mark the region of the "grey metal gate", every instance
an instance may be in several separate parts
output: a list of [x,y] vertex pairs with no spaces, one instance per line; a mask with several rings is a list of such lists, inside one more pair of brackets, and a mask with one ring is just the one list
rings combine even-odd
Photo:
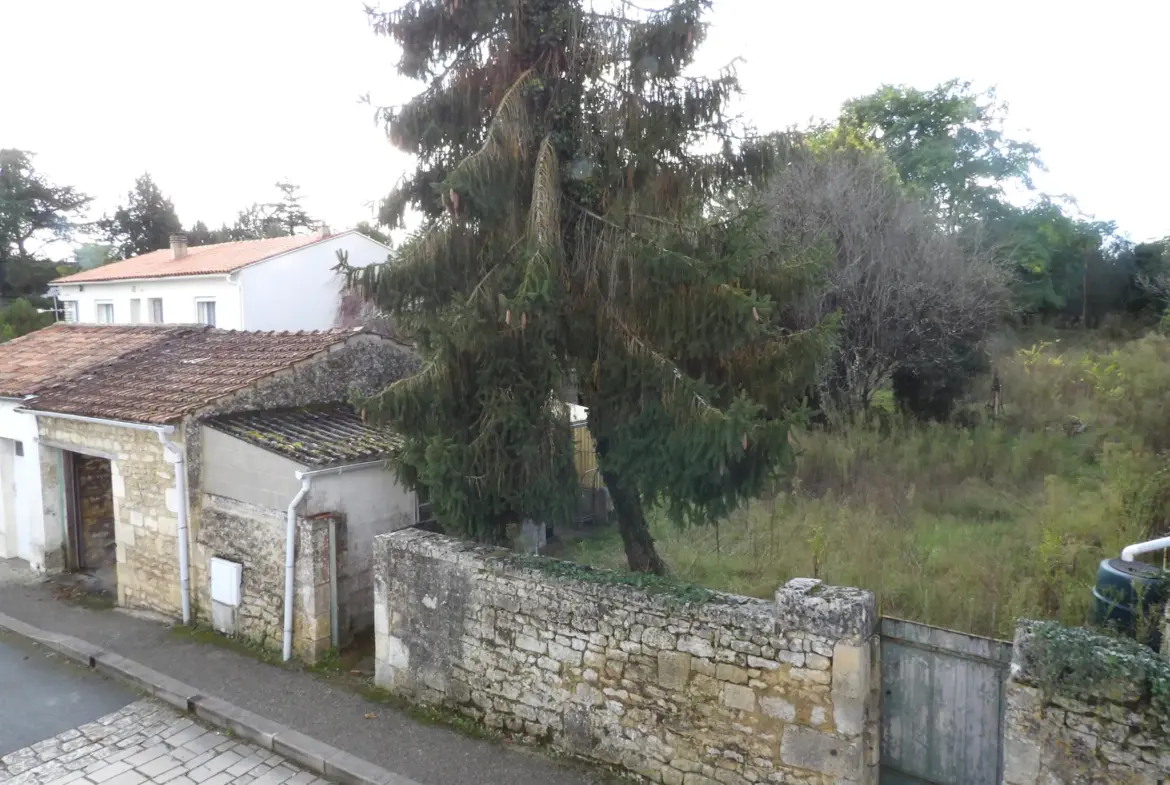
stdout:
[[999,785],[1003,766],[1002,739],[1004,708],[1004,685],[1010,665],[1013,644],[891,618],[881,618],[882,719],[881,745],[882,785]]

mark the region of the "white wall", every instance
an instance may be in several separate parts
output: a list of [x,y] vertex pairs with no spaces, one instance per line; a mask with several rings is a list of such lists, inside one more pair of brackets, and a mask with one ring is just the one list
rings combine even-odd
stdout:
[[305,467],[274,453],[207,426],[201,426],[201,483],[203,492],[278,511],[284,511],[300,488],[300,483],[295,477],[295,471],[303,471]]
[[387,260],[388,248],[355,231],[350,231],[245,267],[230,276],[225,274],[128,281],[94,282],[59,286],[59,300],[78,302],[78,322],[96,323],[98,302],[113,302],[115,324],[131,324],[131,299],[140,299],[141,323],[149,323],[151,315],[148,299],[163,298],[163,321],[167,324],[193,324],[198,322],[197,299],[212,298],[216,303],[216,327],[227,329],[266,330],[322,330],[334,327],[343,279],[333,269],[337,263],[337,250],[347,251],[350,265],[358,267]]
[[334,327],[343,279],[333,269],[337,264],[337,250],[347,251],[349,264],[358,267],[385,261],[389,252],[388,248],[355,231],[351,231],[245,268],[239,272],[244,294],[244,330],[322,330]]
[[[44,570],[46,565],[46,553],[60,549],[63,541],[61,531],[47,531],[43,511],[40,457],[36,419],[34,415],[15,411],[23,402],[4,398],[0,403],[0,439],[6,440],[0,450],[0,557],[18,557],[29,562],[30,566],[39,571]],[[15,456],[15,444],[19,440],[24,456]]]
[[94,324],[97,320],[96,306],[99,301],[112,301],[114,308],[114,324],[131,324],[131,299],[141,299],[141,323],[149,323],[151,318],[148,299],[160,297],[163,301],[163,321],[167,324],[193,324],[198,322],[196,298],[213,298],[216,302],[216,326],[225,329],[243,329],[240,310],[241,296],[238,286],[224,274],[211,276],[188,276],[166,279],[149,279],[134,281],[95,282],[59,286],[59,299],[63,301],[74,300],[78,301],[78,322]]
[[373,590],[374,537],[413,525],[416,519],[415,494],[403,487],[393,472],[376,466],[336,475],[324,475],[314,478],[309,495],[303,505],[303,515],[307,517],[324,513],[344,513],[345,543],[344,560],[338,567],[339,606],[342,610],[340,622],[343,643],[353,633],[372,628],[374,621]]

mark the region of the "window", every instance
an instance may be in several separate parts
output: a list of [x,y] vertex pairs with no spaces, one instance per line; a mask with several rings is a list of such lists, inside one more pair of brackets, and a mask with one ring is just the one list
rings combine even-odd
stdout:
[[141,299],[135,298],[130,300],[130,320],[131,324],[139,324],[141,321]]
[[149,319],[151,323],[159,324],[163,323],[163,302],[161,298],[148,298],[149,315]]
[[213,327],[216,325],[216,304],[214,300],[197,300],[197,321],[201,324],[207,325]]
[[19,440],[14,440],[14,446],[15,456],[19,457],[23,457],[24,453],[23,442]]
[[98,302],[96,305],[96,321],[100,324],[109,324],[114,322],[114,306],[112,302]]
[[74,323],[78,322],[78,302],[74,300],[69,301],[62,301],[61,304],[63,312],[62,317],[65,322],[70,323]]

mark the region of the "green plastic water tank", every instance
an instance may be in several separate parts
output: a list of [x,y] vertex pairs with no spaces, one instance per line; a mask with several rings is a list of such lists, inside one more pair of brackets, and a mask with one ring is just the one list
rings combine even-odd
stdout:
[[[1157,613],[1156,608],[1166,602],[1168,584],[1166,571],[1144,562],[1129,562],[1118,559],[1107,559],[1100,563],[1093,592],[1093,622],[1099,626],[1107,626],[1132,637],[1136,635],[1138,628],[1138,619],[1143,615]],[[1156,648],[1159,644],[1160,619],[1152,621],[1149,627],[1154,639],[1149,642]]]

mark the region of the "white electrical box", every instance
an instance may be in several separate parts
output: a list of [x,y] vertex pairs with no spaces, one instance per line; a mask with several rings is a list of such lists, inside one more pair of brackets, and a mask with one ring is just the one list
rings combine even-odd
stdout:
[[242,589],[242,564],[214,557],[210,561],[211,600],[234,608],[240,606]]

